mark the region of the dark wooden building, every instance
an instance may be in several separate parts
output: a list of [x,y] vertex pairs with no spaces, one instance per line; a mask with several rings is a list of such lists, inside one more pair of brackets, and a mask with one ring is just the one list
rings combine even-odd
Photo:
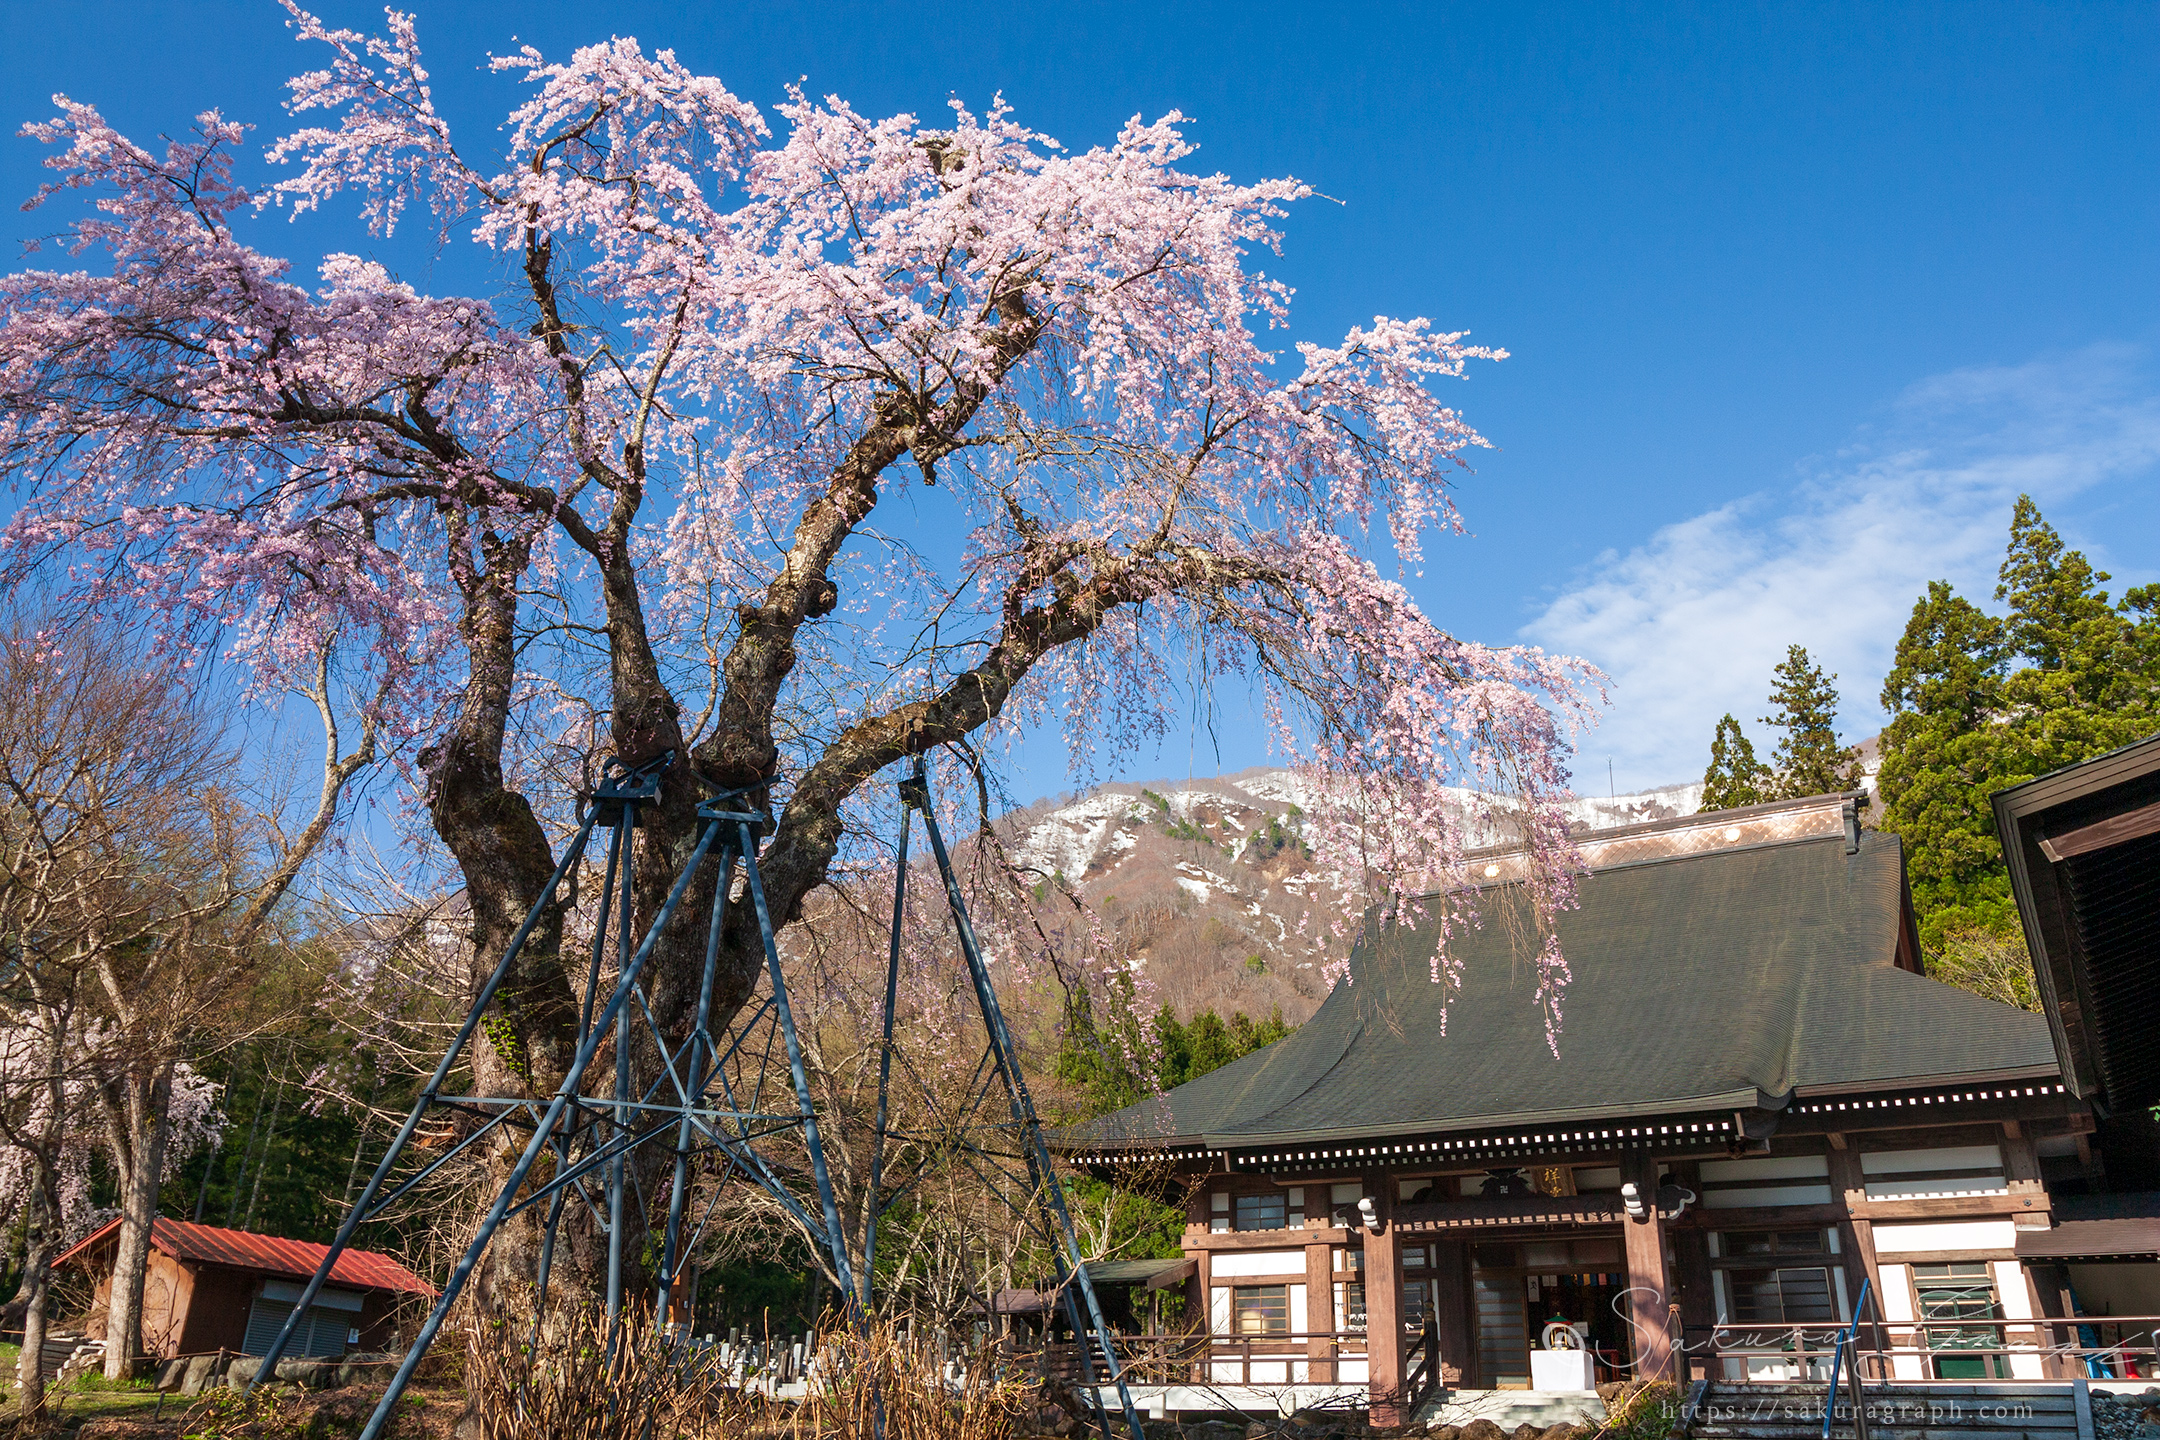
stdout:
[[[1679,1346],[1698,1375],[1737,1380],[1813,1379],[1818,1366],[1795,1327],[1868,1320],[1889,1379],[2042,1379],[2063,1371],[2042,1321],[2081,1303],[2123,1314],[2160,1312],[2159,1221],[2116,1196],[2127,1222],[2069,1258],[2024,1260],[2026,1241],[2055,1232],[2066,1204],[2105,1205],[2111,1174],[2088,1091],[2068,1085],[2048,1020],[1924,977],[1898,840],[1859,825],[1859,796],[1829,796],[1599,833],[1580,841],[1590,870],[1559,930],[1572,970],[1556,1054],[1534,1000],[1515,857],[1499,852],[1472,863],[1481,920],[1450,939],[1462,989],[1434,983],[1438,898],[1369,926],[1349,971],[1313,1019],[1284,1041],[1067,1138],[1074,1159],[1105,1174],[1173,1171],[1188,1187],[1189,1302],[1214,1340],[1200,1380],[1220,1384],[1364,1384],[1378,1420],[1416,1399],[1418,1365],[1463,1389],[1546,1388],[1570,1368],[1588,1382],[1675,1373]],[[2073,1294],[2080,1264],[2109,1290],[2104,1298]]]
[[[275,1337],[328,1248],[324,1245],[161,1218],[154,1222],[144,1298],[143,1341],[146,1352],[162,1359],[227,1351],[259,1355]],[[432,1298],[435,1289],[388,1256],[358,1249],[343,1252],[287,1352],[295,1358],[337,1357],[353,1351],[381,1351],[397,1345],[399,1311],[406,1300]],[[58,1257],[57,1265],[78,1267],[96,1276],[98,1305],[108,1301],[119,1223],[115,1219]]]

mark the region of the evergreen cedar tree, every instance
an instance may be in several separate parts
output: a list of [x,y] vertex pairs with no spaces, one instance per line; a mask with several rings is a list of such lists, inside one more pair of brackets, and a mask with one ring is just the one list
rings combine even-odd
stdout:
[[1761,721],[1784,731],[1773,753],[1771,769],[1774,779],[1769,799],[1787,799],[1853,790],[1862,778],[1856,750],[1839,744],[1835,731],[1838,698],[1834,683],[1836,679],[1814,664],[1804,646],[1792,645],[1785,660],[1776,668],[1769,700],[1776,712]]
[[1063,1040],[1055,1065],[1056,1076],[1069,1087],[1076,1118],[1090,1118],[1123,1108],[1158,1090],[1169,1090],[1286,1037],[1292,1029],[1277,1006],[1264,1021],[1237,1010],[1226,1020],[1211,1008],[1200,1011],[1188,1022],[1180,1022],[1168,1003],[1144,1026],[1133,1008],[1136,987],[1123,977],[1109,989],[1109,1030],[1097,1025],[1089,1006],[1070,1002]]
[[1937,954],[1962,930],[2015,938],[2018,922],[1989,801],[1991,793],[2132,742],[2160,730],[2160,585],[2132,589],[2117,605],[2100,586],[2110,578],[2065,544],[2028,495],[2017,500],[1994,596],[2007,613],[1989,616],[1938,580],[1917,600],[1880,697],[1891,718],[1882,739],[1881,824],[1904,839],[1923,948]]
[[1783,731],[1770,764],[1761,763],[1735,717],[1728,712],[1717,724],[1704,781],[1703,811],[1731,809],[1770,801],[1851,790],[1861,782],[1856,750],[1838,744],[1835,731],[1838,698],[1833,675],[1826,675],[1802,646],[1792,645],[1785,660],[1776,668],[1769,702],[1776,712],[1761,721]]
[[[1989,799],[1994,792],[2124,745],[2160,730],[2160,585],[2132,589],[2117,605],[2100,586],[2110,578],[2063,542],[2028,495],[2017,500],[1994,597],[2008,613],[1991,616],[1938,580],[1917,600],[1880,695],[1890,719],[1881,736],[1880,825],[1902,838],[1923,947],[1934,966],[1963,934],[1982,949],[2018,938],[2018,922]],[[1852,787],[1860,777],[1852,752],[1836,745],[1834,682],[1795,645],[1778,671],[1768,723],[1785,729],[1772,766],[1762,766],[1730,713],[1718,723],[1705,780],[1705,811]]]
[[[380,37],[331,28],[287,1],[293,31],[327,63],[291,81],[288,111],[306,124],[269,146],[267,183],[243,180],[247,127],[208,111],[186,136],[146,148],[73,99],[25,133],[48,144],[61,247],[84,264],[0,276],[0,465],[19,488],[0,563],[11,583],[49,574],[78,605],[155,623],[183,657],[222,654],[266,697],[335,660],[408,780],[400,799],[456,868],[482,973],[541,894],[578,796],[605,757],[675,759],[639,828],[630,886],[642,930],[695,844],[699,800],[725,786],[778,806],[762,869],[772,914],[787,925],[818,886],[876,874],[893,766],[1032,723],[1061,724],[1076,757],[1160,734],[1183,681],[1258,684],[1272,725],[1319,797],[1303,829],[1320,865],[1385,888],[1428,887],[1461,867],[1464,834],[1437,799],[1443,784],[1501,796],[1531,855],[1535,996],[1555,1045],[1567,972],[1550,920],[1571,901],[1575,859],[1562,810],[1572,727],[1592,717],[1602,677],[1573,661],[1449,636],[1370,557],[1414,567],[1430,534],[1460,529],[1449,485],[1481,438],[1435,391],[1502,354],[1417,320],[1375,319],[1331,346],[1281,340],[1291,292],[1260,267],[1304,184],[1191,173],[1183,117],[1128,122],[1108,144],[1070,150],[993,109],[879,119],[794,91],[776,110],[782,133],[720,82],[619,38],[552,63],[528,46],[491,63],[526,87],[491,158],[458,146],[431,90],[412,17],[392,10]],[[475,1083],[488,1094],[551,1092],[575,1048],[578,1024],[560,905],[542,911],[493,1017],[515,1042],[474,1048]],[[380,247],[408,217],[433,216],[436,244],[472,243],[501,293],[434,297],[352,252],[294,264],[255,247],[270,216],[352,205]],[[690,1014],[705,946],[688,924],[662,934],[644,973],[667,1024]],[[751,906],[735,906],[722,943],[713,1022],[737,1013],[763,968]],[[478,1295],[531,1271],[531,1226],[499,1237]],[[596,1234],[580,1219],[557,1260],[567,1295],[593,1274]],[[909,510],[961,552],[932,564],[904,541]],[[681,902],[691,916],[711,906],[710,866]]]
[[1707,811],[1733,809],[1763,803],[1768,797],[1766,790],[1770,777],[1768,769],[1757,759],[1753,746],[1729,711],[1719,722],[1713,738],[1710,763],[1704,777],[1704,793],[1700,809]]
[[1156,1032],[1161,1050],[1159,1066],[1161,1084],[1167,1089],[1199,1077],[1287,1036],[1292,1028],[1284,1022],[1279,1006],[1264,1020],[1257,1022],[1243,1012],[1233,1012],[1226,1023],[1211,1009],[1201,1011],[1192,1021],[1181,1026],[1167,1005],[1156,1018]]

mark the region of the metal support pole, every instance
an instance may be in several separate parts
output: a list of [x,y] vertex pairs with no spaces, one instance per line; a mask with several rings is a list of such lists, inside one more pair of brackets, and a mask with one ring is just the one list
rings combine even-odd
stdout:
[[249,1393],[265,1375],[273,1375],[277,1363],[369,1209],[369,1205],[382,1186],[476,1030],[486,1010],[564,878],[582,855],[599,815],[597,808],[584,822],[477,997],[460,1029],[362,1192],[350,1210],[290,1314],[242,1394]]
[[624,966],[612,996],[577,1052],[548,1109],[459,1262],[358,1439],[379,1440],[384,1425],[500,1223],[579,1088],[598,1048],[599,1038],[627,1002],[645,962],[687,888],[697,864],[709,847],[717,827],[708,827],[635,955]]
[[[612,1359],[617,1343],[622,1307],[626,1197],[624,1156],[619,1151],[608,1165],[608,1252],[605,1309],[607,1355]],[[633,916],[634,857],[633,853],[635,810],[626,806],[616,833],[622,860],[617,952],[619,966],[626,969],[631,947]],[[630,1048],[629,1007],[623,1006],[616,1009],[613,1126],[612,1138],[619,1141],[629,1130]],[[709,832],[700,836],[700,851],[711,842]],[[687,883],[695,864],[683,871],[683,883]]]
[[688,1094],[677,1135],[661,1276],[656,1300],[655,1325],[666,1326],[676,1276],[683,1259],[679,1248],[681,1225],[685,1207],[692,1122],[691,1107],[704,1095],[711,999],[732,874],[732,847],[722,842],[697,1008],[687,1061]]
[[1070,1216],[1007,1027],[962,898],[951,862],[929,803],[926,782],[919,768],[912,782],[914,800],[923,811],[926,829],[941,872],[960,941],[999,1068],[1005,1077],[1015,1119],[1022,1132],[1030,1167],[1041,1175],[1041,1189],[1050,1206],[1092,1329],[1103,1338],[1106,1368],[1117,1391],[1132,1440],[1145,1440],[1145,1434],[1082,1256]]
[[[587,1179],[604,1175],[609,1354],[622,1334],[624,1276],[651,1223],[642,1204],[632,1204],[635,1155],[673,1135],[673,1171],[656,1294],[656,1322],[666,1325],[694,1238],[683,1231],[695,1155],[715,1150],[774,1197],[814,1243],[823,1246],[851,1310],[867,1324],[893,1117],[891,1083],[913,809],[922,809],[990,1045],[1020,1135],[1038,1222],[1047,1222],[1064,1306],[1081,1339],[1083,1374],[1106,1440],[1113,1422],[1097,1380],[1097,1340],[1134,1440],[1142,1440],[1140,1423],[1002,1012],[928,798],[922,767],[900,787],[905,806],[898,852],[870,1181],[859,1273],[844,1229],[757,854],[756,830],[771,817],[726,803],[740,791],[700,804],[697,843],[633,952],[634,836],[640,805],[654,799],[671,754],[630,770],[613,767],[560,862],[503,955],[255,1377],[268,1376],[359,1224],[394,1201],[414,1180],[382,1199],[386,1182],[431,1107],[505,1107],[459,1147],[473,1145],[520,1111],[534,1120],[531,1134],[360,1436],[376,1440],[502,1224],[543,1204],[548,1207],[538,1262],[534,1338],[538,1342],[562,1214],[574,1190],[596,1219],[602,1208]],[[599,826],[613,828],[571,1062],[543,1112],[534,1100],[443,1094],[445,1085],[542,918],[553,907]],[[705,862],[716,851],[719,871],[710,911],[695,1023],[682,1050],[672,1050],[642,980],[643,971]],[[724,1049],[711,1031],[717,967],[738,859],[762,943],[771,997]],[[765,1066],[754,1089],[739,1097],[732,1069],[766,1008],[785,1046],[794,1104],[767,1106],[763,1097],[772,1057],[772,1031],[765,1034]],[[759,1153],[760,1143],[799,1126],[817,1202],[812,1215],[799,1171]],[[641,1027],[650,1027],[665,1072],[643,1094],[635,1093],[631,1053]],[[611,1041],[616,1049],[612,1093],[604,1099],[586,1089],[598,1054]],[[619,974],[601,1006],[602,963],[613,925]],[[524,1194],[539,1157],[553,1150],[558,1168]]]
[[871,1166],[870,1193],[864,1245],[864,1289],[874,1283],[874,1257],[878,1222],[883,1208],[881,1203],[884,1149],[887,1136],[893,1035],[905,911],[907,870],[912,827],[912,807],[903,799],[902,825],[896,859],[893,914],[882,1022],[882,1045]]
[[[627,803],[615,816],[590,950],[589,967],[575,1040],[581,1045],[591,1028],[591,1019],[615,900],[618,871],[630,840],[632,809]],[[570,1196],[565,1188],[552,1197],[536,1268],[532,1344],[537,1347],[542,1333],[562,1212]],[[558,1134],[555,1139],[558,1169],[568,1169],[571,1149],[569,1137]]]
[[854,1280],[820,1136],[798,1033],[794,1024],[760,873],[754,854],[754,839],[747,821],[739,823],[740,842],[745,855],[748,887],[755,909],[765,949],[778,1022],[782,1030],[791,1073],[803,1119],[805,1141],[823,1214],[827,1247],[843,1290],[853,1294]]

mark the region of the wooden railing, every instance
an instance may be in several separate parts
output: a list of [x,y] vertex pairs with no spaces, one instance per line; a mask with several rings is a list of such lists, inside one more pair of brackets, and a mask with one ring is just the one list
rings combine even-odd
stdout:
[[1440,1385],[1442,1380],[1440,1348],[1436,1319],[1427,1315],[1419,1339],[1407,1358],[1408,1372],[1405,1383],[1406,1409],[1413,1414]]
[[[1863,1320],[1847,1356],[1865,1380],[1873,1383],[1975,1379],[2150,1379],[2160,1376],[2160,1316],[1933,1320],[1927,1321]],[[1685,1331],[1686,1348],[1698,1375],[1725,1383],[1748,1380],[1750,1369],[1785,1369],[1790,1375],[1762,1375],[1763,1380],[1821,1380],[1827,1378],[1842,1325],[1726,1325]],[[1943,1375],[1942,1364],[1982,1361],[1982,1376]],[[2013,1360],[2039,1361],[2040,1376],[2012,1377]]]
[[[1131,1384],[1209,1384],[1264,1385],[1326,1381],[1339,1380],[1338,1361],[1366,1359],[1365,1332],[1280,1332],[1271,1334],[1118,1336],[1115,1340],[1119,1360]],[[1008,1353],[1019,1363],[1038,1367],[1045,1377],[1072,1385],[1085,1381],[1079,1342],[1058,1341]],[[1095,1378],[1100,1381],[1107,1373],[1098,1343],[1092,1356]],[[1437,1338],[1433,1342],[1437,1377]]]

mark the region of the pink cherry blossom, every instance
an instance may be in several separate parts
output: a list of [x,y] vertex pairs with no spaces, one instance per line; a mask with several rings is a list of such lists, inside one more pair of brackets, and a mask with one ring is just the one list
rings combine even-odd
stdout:
[[[1374,318],[1330,346],[1292,339],[1291,291],[1262,268],[1305,184],[1199,172],[1185,117],[1133,118],[1105,143],[1077,150],[1024,126],[1002,99],[932,118],[864,116],[840,99],[792,92],[771,118],[666,52],[619,37],[552,62],[528,47],[493,63],[526,86],[488,160],[460,147],[436,102],[412,17],[392,10],[381,37],[334,29],[288,2],[295,33],[330,62],[290,83],[295,128],[254,164],[245,128],[215,113],[155,152],[72,100],[24,132],[48,144],[73,269],[24,269],[0,279],[0,453],[20,501],[3,539],[10,573],[63,565],[81,601],[154,613],[183,655],[219,648],[270,689],[330,641],[362,654],[385,730],[431,766],[412,796],[460,861],[481,948],[531,900],[446,785],[498,785],[530,802],[533,843],[555,844],[600,753],[679,753],[678,791],[776,778],[775,905],[785,919],[826,879],[873,866],[891,764],[972,737],[993,747],[1035,723],[1061,726],[1080,772],[1162,731],[1190,686],[1254,686],[1323,803],[1310,835],[1352,897],[1459,887],[1467,836],[1434,800],[1449,785],[1484,796],[1483,827],[1528,849],[1539,1005],[1555,1044],[1566,965],[1550,933],[1577,864],[1558,810],[1573,730],[1591,718],[1601,678],[1575,661],[1461,640],[1431,620],[1386,569],[1431,563],[1430,539],[1460,529],[1451,486],[1482,439],[1441,394],[1497,351],[1419,319]],[[480,247],[499,289],[438,298],[353,253],[277,259],[275,216],[345,208],[378,237],[424,211],[445,243]],[[655,817],[639,872],[664,873],[692,822],[681,808]],[[1448,926],[1477,923],[1467,891],[1438,903]]]

